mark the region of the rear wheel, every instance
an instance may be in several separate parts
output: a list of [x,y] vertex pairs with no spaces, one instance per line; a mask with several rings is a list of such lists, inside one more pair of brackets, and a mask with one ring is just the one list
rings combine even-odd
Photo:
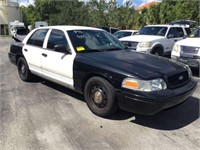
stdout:
[[33,77],[33,76],[30,71],[28,65],[26,61],[23,57],[20,57],[17,62],[18,73],[20,77],[23,81],[30,81]]
[[102,117],[106,117],[112,114],[116,111],[117,111],[118,107],[116,99],[116,95],[114,87],[106,80],[100,77],[91,77],[87,82],[85,86],[84,92],[84,96],[87,104],[90,110],[95,114]]

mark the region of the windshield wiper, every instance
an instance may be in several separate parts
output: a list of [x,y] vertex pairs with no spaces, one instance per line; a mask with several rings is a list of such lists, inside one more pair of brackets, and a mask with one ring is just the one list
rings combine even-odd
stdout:
[[123,48],[115,47],[117,48],[114,48],[104,49],[104,51],[110,51],[119,50],[123,50]]
[[82,52],[84,53],[91,52],[97,52],[110,51],[119,50],[123,50],[123,48],[120,48],[118,47],[116,48],[102,49],[86,49],[82,51],[79,52],[83,53]]
[[82,51],[79,52],[86,52],[84,53],[91,52],[101,52],[105,50],[93,49],[86,49]]

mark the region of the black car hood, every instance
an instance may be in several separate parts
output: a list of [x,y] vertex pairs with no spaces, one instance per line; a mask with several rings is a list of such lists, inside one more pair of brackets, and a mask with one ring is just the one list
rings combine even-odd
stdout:
[[139,76],[146,79],[153,78],[156,76],[170,75],[181,71],[185,69],[181,63],[176,63],[172,60],[170,60],[166,58],[156,56],[149,54],[141,53],[130,50],[117,50],[115,51],[109,51],[84,53],[80,54],[84,57],[86,57],[90,60],[95,60],[92,62],[96,63],[94,65],[98,66],[102,66],[106,67],[110,69],[113,68],[125,73],[129,75],[130,76]]

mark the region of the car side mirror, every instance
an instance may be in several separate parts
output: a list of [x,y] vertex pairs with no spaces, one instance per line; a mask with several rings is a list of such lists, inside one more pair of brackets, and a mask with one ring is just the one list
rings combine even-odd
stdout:
[[54,46],[54,51],[64,53],[70,54],[71,53],[70,50],[69,45],[59,44]]
[[170,34],[166,37],[169,38],[174,38],[176,36],[174,34]]

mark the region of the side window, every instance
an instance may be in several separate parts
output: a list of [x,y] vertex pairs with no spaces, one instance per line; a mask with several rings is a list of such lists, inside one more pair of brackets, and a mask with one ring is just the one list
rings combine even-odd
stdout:
[[179,27],[176,28],[177,32],[177,36],[179,37],[183,37],[184,35],[183,29]]
[[33,33],[29,39],[28,38],[27,44],[33,45],[34,43],[34,41],[38,32],[37,31]]
[[38,30],[32,34],[32,36],[28,39],[27,44],[33,45],[41,47],[43,46],[43,43],[48,30],[46,29],[42,29]]
[[60,45],[61,44],[67,46],[68,44],[64,33],[62,33],[64,32],[59,30],[53,29],[50,34],[48,41],[47,48],[50,49],[54,49],[55,44],[56,45]]
[[174,27],[170,28],[170,29],[168,33],[168,37],[173,38],[177,37],[177,32],[175,28]]
[[191,32],[190,28],[185,28],[187,35],[190,35],[191,33]]

